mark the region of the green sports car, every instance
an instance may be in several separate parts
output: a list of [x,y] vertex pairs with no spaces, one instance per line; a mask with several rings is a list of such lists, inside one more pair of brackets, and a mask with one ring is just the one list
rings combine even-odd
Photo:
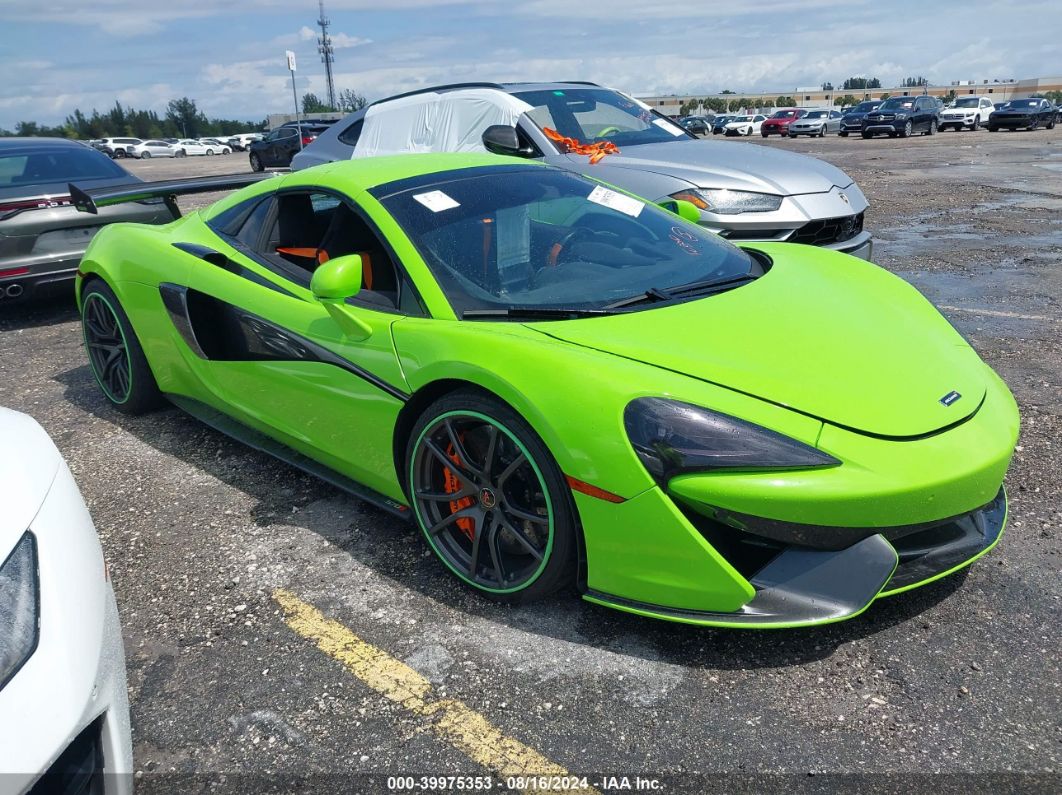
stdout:
[[921,585],[965,566],[998,543],[1008,507],[1002,484],[1018,435],[1018,412],[1007,387],[938,312],[910,285],[873,264],[822,248],[765,243],[736,247],[692,223],[682,202],[662,208],[568,171],[490,155],[408,155],[336,163],[281,176],[252,175],[84,190],[70,187],[81,210],[139,199],[245,185],[214,205],[163,226],[112,225],[98,233],[81,263],[77,287],[88,359],[101,389],[117,410],[139,413],[168,400],[218,429],[303,468],[419,526],[430,548],[457,579],[499,600],[526,601],[574,584],[586,600],[643,615],[703,625],[787,628],[857,616],[877,598]]

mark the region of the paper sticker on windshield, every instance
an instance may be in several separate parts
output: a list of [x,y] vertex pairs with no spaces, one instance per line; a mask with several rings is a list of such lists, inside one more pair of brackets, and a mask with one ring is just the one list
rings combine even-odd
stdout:
[[683,135],[685,131],[681,128],[664,119],[657,118],[652,121],[657,126],[677,137]]
[[616,192],[602,186],[596,186],[588,197],[588,200],[623,213],[636,218],[645,206],[643,202],[625,195]]
[[413,195],[414,199],[430,210],[437,213],[446,210],[461,206],[458,202],[440,190],[435,190],[429,192]]

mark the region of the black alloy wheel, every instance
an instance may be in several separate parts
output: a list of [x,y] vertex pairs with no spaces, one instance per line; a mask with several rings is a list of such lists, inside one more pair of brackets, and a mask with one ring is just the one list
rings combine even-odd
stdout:
[[415,425],[408,449],[408,478],[410,495],[416,518],[432,550],[459,579],[496,599],[512,602],[528,601],[551,593],[571,580],[575,546],[575,521],[570,492],[549,451],[521,417],[499,401],[476,393],[455,393],[434,403]]

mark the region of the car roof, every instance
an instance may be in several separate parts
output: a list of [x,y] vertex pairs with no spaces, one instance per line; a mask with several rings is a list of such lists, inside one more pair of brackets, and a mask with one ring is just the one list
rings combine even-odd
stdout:
[[335,161],[284,175],[276,180],[262,180],[219,201],[209,209],[210,218],[254,195],[264,193],[271,189],[314,188],[334,189],[354,198],[365,190],[415,177],[463,169],[509,167],[554,168],[538,162],[522,158],[502,156],[488,153],[432,153],[406,154]]
[[0,151],[16,149],[22,151],[35,148],[42,149],[46,148],[53,149],[57,147],[76,148],[84,148],[88,145],[78,141],[56,137],[6,137],[0,139]]

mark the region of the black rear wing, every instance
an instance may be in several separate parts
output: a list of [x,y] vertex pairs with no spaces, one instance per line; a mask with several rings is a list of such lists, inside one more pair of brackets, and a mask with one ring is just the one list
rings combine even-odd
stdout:
[[176,218],[181,215],[176,203],[176,196],[237,189],[279,175],[271,173],[245,173],[241,174],[206,176],[111,186],[81,188],[72,182],[68,185],[72,203],[78,211],[97,215],[99,208],[122,203],[162,198]]

